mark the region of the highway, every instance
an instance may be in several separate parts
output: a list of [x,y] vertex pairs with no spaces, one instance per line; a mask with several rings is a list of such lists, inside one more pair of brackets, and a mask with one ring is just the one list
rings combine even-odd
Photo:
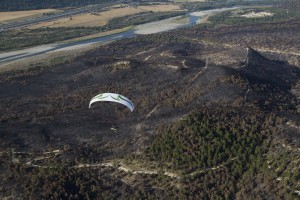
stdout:
[[24,28],[24,27],[43,22],[56,20],[60,18],[64,18],[80,14],[91,12],[99,12],[100,10],[104,10],[116,4],[119,4],[120,2],[121,1],[116,1],[113,3],[109,3],[93,5],[86,6],[81,8],[71,9],[64,11],[64,12],[51,15],[47,15],[32,19],[16,22],[5,24],[0,24],[0,32],[18,28]]

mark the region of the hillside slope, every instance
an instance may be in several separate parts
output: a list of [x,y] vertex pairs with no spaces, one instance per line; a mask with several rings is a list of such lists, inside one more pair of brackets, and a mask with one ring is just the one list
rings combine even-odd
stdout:
[[[26,70],[8,72],[0,75],[0,112],[5,114],[0,116],[1,156],[1,197],[50,199],[51,198],[83,198],[102,199],[106,197],[112,199],[126,198],[199,199],[225,198],[236,199],[272,199],[297,198],[300,189],[298,168],[299,164],[299,98],[297,92],[300,76],[299,68],[285,61],[281,61],[250,46],[229,46],[196,40],[196,34],[189,40],[175,37],[176,33],[171,33],[139,37],[115,42],[94,50],[65,64],[48,67],[39,66]],[[114,92],[122,94],[132,100],[136,109],[132,112],[122,105],[104,102],[94,104],[92,108],[88,109],[89,100],[95,95],[104,92]],[[192,34],[193,28],[186,33]]]

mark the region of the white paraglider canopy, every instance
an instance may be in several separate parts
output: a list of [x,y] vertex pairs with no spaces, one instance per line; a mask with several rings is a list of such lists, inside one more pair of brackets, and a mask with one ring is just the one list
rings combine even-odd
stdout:
[[109,101],[118,103],[122,104],[126,106],[132,111],[134,110],[134,106],[132,102],[127,98],[119,94],[113,93],[101,93],[92,98],[89,104],[89,108],[91,108],[91,105],[96,102],[101,101]]

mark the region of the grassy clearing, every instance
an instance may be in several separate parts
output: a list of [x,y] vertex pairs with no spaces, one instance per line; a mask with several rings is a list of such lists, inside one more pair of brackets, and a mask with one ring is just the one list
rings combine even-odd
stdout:
[[0,12],[0,22],[7,22],[13,20],[22,20],[26,18],[26,19],[35,17],[40,16],[47,13],[47,14],[50,13],[58,12],[58,10],[52,9],[43,9],[41,10],[37,10],[23,11],[5,12]]
[[151,11],[154,12],[158,12],[179,11],[180,9],[181,8],[177,5],[170,4],[168,5],[154,5],[133,7],[120,7],[114,8],[108,11],[105,11],[97,13],[90,13],[86,14],[78,15],[72,17],[60,19],[54,21],[41,23],[36,25],[31,26],[28,28],[33,29],[45,27],[51,28],[62,27],[82,27],[82,26],[86,27],[103,26],[107,24],[111,19],[137,14]]

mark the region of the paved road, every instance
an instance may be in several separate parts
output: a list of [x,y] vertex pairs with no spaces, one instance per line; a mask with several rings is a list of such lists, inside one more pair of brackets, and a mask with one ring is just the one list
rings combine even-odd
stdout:
[[123,1],[116,1],[113,3],[109,3],[93,5],[86,6],[81,8],[71,9],[64,11],[65,12],[55,14],[32,19],[22,21],[6,24],[4,24],[0,25],[0,32],[3,31],[24,27],[43,22],[56,20],[60,18],[64,18],[79,14],[91,12],[95,11],[104,10],[109,7],[122,2]]

